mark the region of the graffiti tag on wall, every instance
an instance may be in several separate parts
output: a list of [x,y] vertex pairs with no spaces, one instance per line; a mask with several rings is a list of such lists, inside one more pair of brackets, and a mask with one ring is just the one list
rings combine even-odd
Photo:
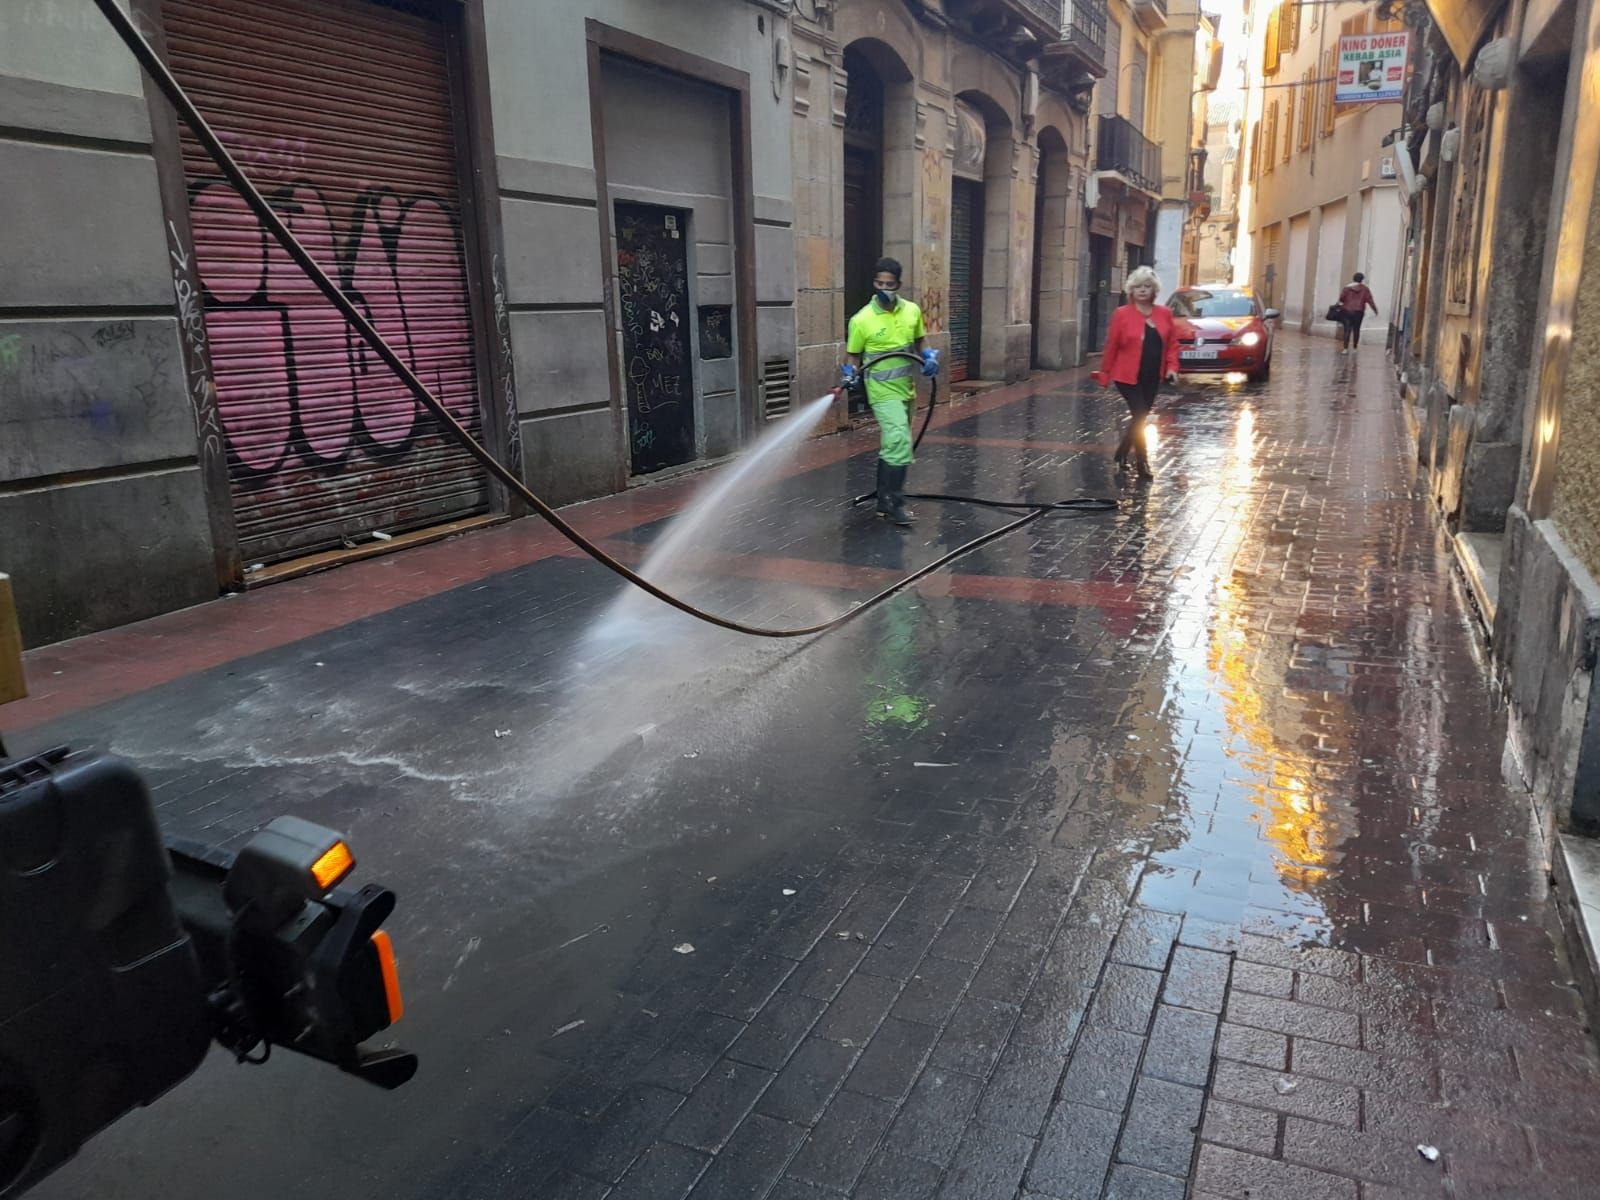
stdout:
[[[205,180],[190,188],[191,219],[204,308],[204,321],[174,269],[184,337],[208,339],[212,367],[221,381],[227,452],[237,474],[261,479],[295,466],[322,467],[342,465],[358,454],[382,462],[401,457],[432,423],[405,387],[341,317],[224,180]],[[429,196],[406,196],[384,187],[369,188],[357,194],[346,221],[335,222],[332,207],[315,186],[298,181],[280,187],[268,199],[297,238],[403,360],[460,421],[476,424],[476,404],[469,319],[458,221],[439,200]]]

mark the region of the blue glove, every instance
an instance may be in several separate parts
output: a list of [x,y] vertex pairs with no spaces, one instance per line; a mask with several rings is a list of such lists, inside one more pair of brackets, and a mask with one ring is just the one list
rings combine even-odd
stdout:
[[854,388],[860,380],[860,371],[855,365],[847,362],[841,365],[840,370],[841,386],[847,389]]
[[937,376],[939,369],[939,350],[932,348],[923,350],[921,372],[924,377],[931,378]]

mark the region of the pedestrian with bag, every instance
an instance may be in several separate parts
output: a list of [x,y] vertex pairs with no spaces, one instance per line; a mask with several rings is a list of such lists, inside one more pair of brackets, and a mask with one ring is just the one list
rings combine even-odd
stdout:
[[1367,307],[1377,316],[1378,310],[1371,292],[1364,283],[1364,275],[1357,271],[1353,276],[1352,281],[1341,290],[1337,306],[1340,313],[1341,337],[1341,354],[1353,353],[1359,345],[1361,327]]
[[1169,308],[1155,303],[1160,281],[1154,270],[1145,265],[1131,272],[1124,286],[1128,301],[1113,313],[1099,371],[1093,377],[1104,386],[1115,385],[1128,405],[1132,420],[1114,456],[1120,472],[1126,469],[1131,455],[1140,480],[1153,479],[1145,439],[1145,422],[1154,405],[1156,393],[1163,380],[1176,385],[1179,379],[1179,356],[1174,315]]
[[925,377],[935,377],[939,369],[939,351],[924,347],[925,329],[921,309],[913,302],[899,297],[903,269],[897,260],[885,257],[876,262],[871,300],[848,321],[847,362],[841,366],[841,384],[849,391],[864,380],[867,398],[880,429],[880,448],[877,466],[876,513],[898,526],[910,526],[911,518],[904,506],[904,488],[908,469],[914,458],[910,419],[916,396],[913,364],[898,356],[874,366],[877,357],[892,352],[914,353],[921,358],[920,373]]

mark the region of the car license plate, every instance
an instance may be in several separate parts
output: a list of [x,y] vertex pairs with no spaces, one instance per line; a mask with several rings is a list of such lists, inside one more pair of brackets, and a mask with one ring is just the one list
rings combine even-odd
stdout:
[[1185,361],[1195,361],[1214,360],[1218,358],[1218,348],[1205,348],[1185,349],[1180,352],[1180,360]]

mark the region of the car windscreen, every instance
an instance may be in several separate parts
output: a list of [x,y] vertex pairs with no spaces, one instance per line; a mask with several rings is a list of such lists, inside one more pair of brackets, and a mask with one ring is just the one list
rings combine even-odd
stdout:
[[1189,290],[1173,294],[1168,305],[1176,316],[1190,319],[1203,318],[1233,318],[1254,316],[1256,311],[1253,297],[1236,292],[1222,291]]

